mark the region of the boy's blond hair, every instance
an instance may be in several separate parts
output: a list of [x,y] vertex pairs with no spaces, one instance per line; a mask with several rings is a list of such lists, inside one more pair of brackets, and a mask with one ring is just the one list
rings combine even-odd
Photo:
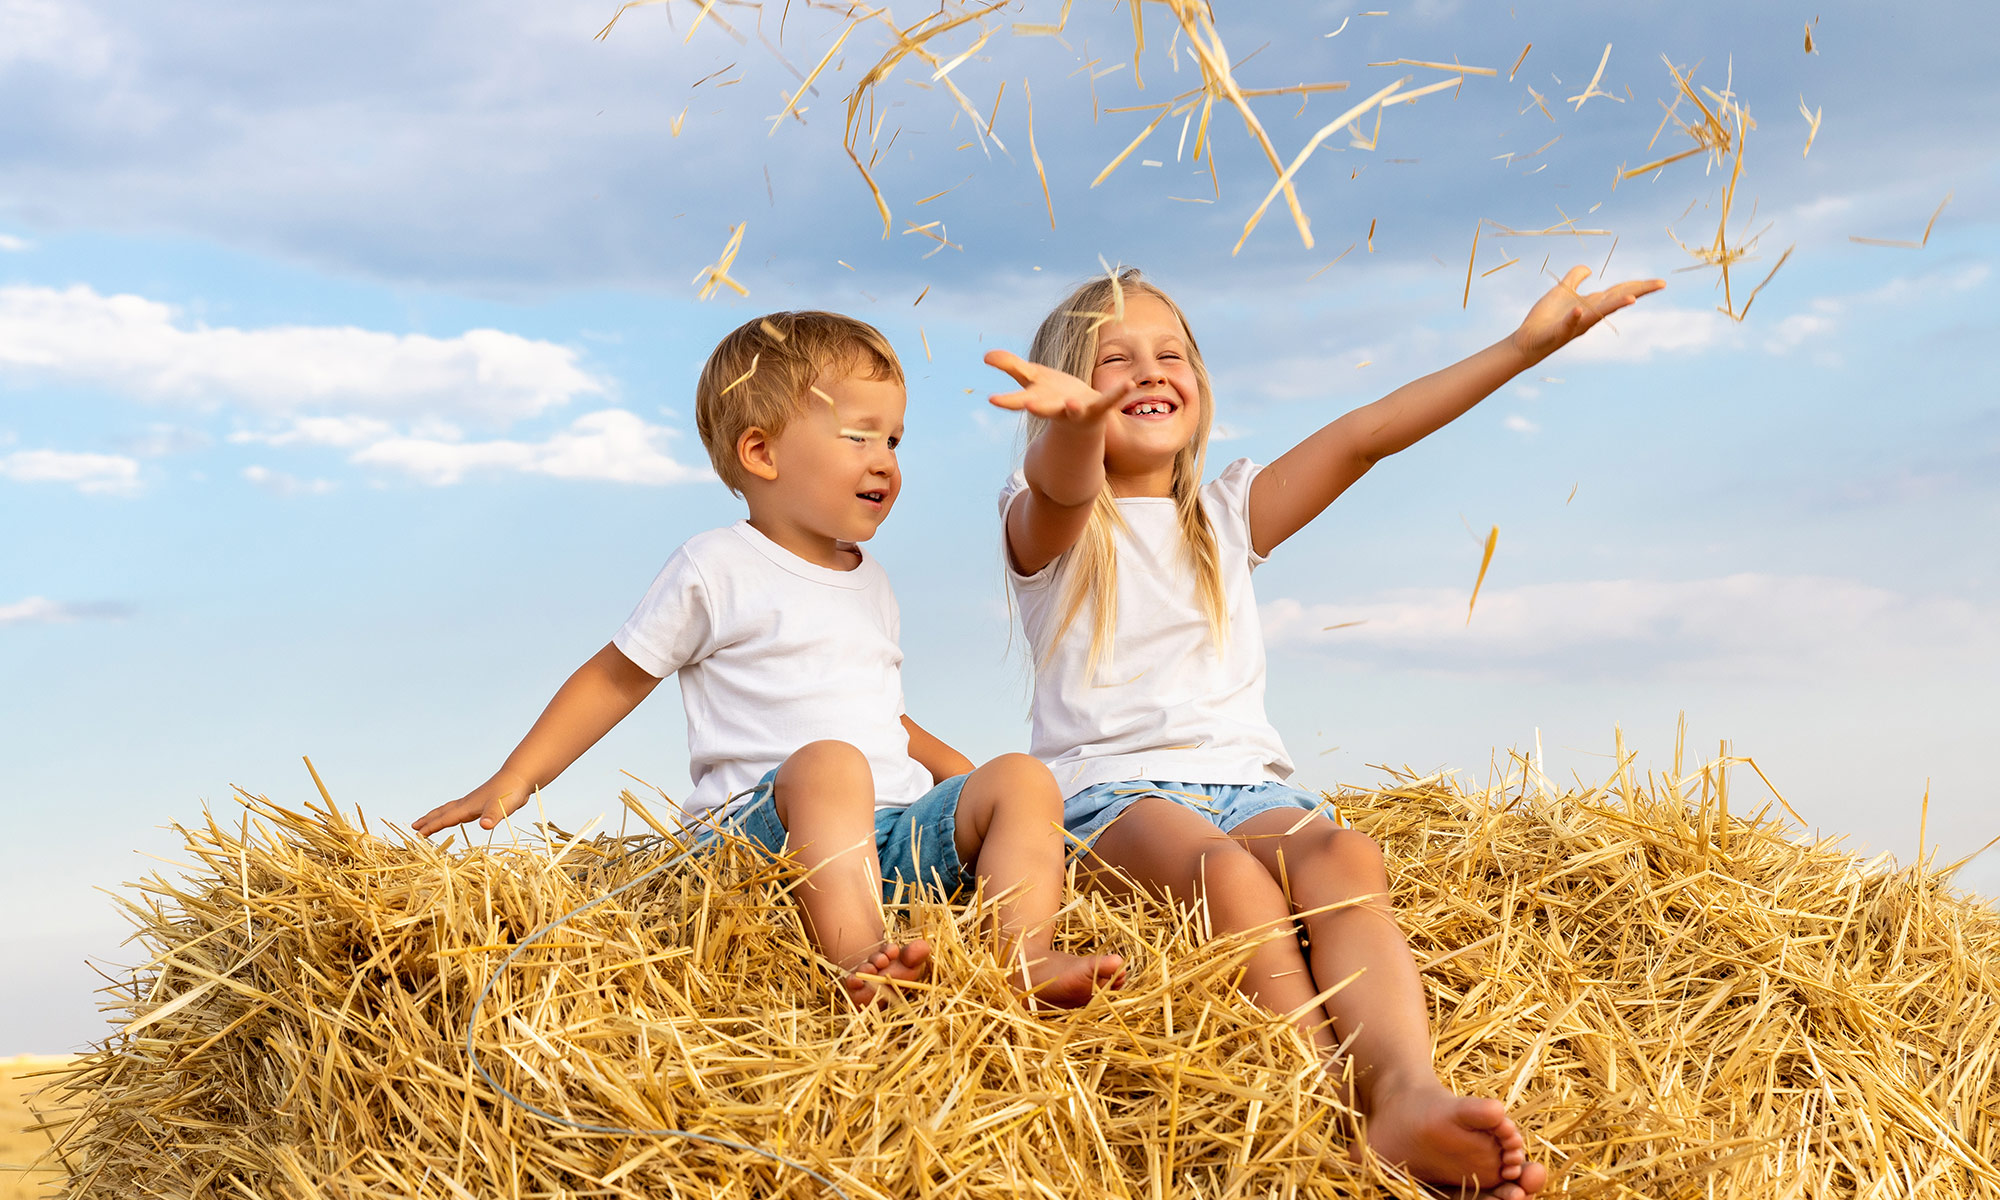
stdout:
[[696,421],[698,433],[719,477],[737,495],[749,476],[738,457],[737,444],[743,433],[754,427],[774,437],[810,403],[826,402],[812,391],[822,381],[832,382],[853,373],[871,380],[904,383],[904,375],[893,348],[877,329],[857,319],[825,311],[776,312],[748,322],[725,336],[710,354],[696,386]]
[[[1212,642],[1219,650],[1228,637],[1228,619],[1215,532],[1200,502],[1200,490],[1214,409],[1211,383],[1202,355],[1180,307],[1134,267],[1112,276],[1100,276],[1078,287],[1045,318],[1034,337],[1030,359],[1089,381],[1095,365],[1099,329],[1109,315],[1121,311],[1125,298],[1139,293],[1161,301],[1179,321],[1197,383],[1199,412],[1195,437],[1175,455],[1170,492],[1182,538],[1183,558],[1192,575],[1197,602],[1208,622]],[[1116,625],[1117,558],[1114,531],[1124,523],[1107,477],[1078,541],[1065,553],[1069,575],[1056,634],[1050,641],[1050,653],[1089,603],[1093,611],[1086,672],[1094,679],[1101,655],[1109,645]],[[1029,443],[1048,429],[1048,421],[1030,416],[1025,425]]]

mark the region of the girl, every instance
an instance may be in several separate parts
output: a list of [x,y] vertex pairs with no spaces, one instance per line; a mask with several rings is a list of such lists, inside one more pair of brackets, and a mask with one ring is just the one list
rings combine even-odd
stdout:
[[1028,361],[1002,350],[984,356],[1021,386],[990,401],[1030,417],[1025,463],[1001,494],[1008,573],[1036,665],[1032,752],[1051,765],[1065,793],[1065,827],[1086,847],[1093,885],[1115,890],[1127,881],[1183,904],[1204,902],[1217,933],[1276,929],[1301,914],[1307,949],[1294,936],[1266,939],[1248,961],[1242,987],[1257,1003],[1290,1016],[1325,1054],[1347,1038],[1370,1149],[1425,1181],[1487,1189],[1499,1200],[1520,1200],[1545,1185],[1546,1168],[1526,1160],[1525,1138],[1499,1101],[1454,1095],[1433,1072],[1428,1014],[1417,968],[1387,902],[1389,886],[1378,846],[1319,813],[1321,799],[1285,785],[1294,767],[1263,709],[1265,660],[1250,572],[1379,461],[1432,433],[1605,317],[1664,285],[1658,280],[1629,282],[1585,296],[1575,291],[1590,272],[1579,265],[1541,299],[1509,338],[1332,422],[1265,467],[1234,461],[1209,485],[1200,483],[1213,412],[1209,375],[1180,308],[1133,270],[1082,285],[1041,323]]

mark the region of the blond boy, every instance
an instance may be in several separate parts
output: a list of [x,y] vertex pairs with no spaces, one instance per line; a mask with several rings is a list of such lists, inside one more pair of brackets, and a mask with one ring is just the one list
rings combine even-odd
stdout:
[[923,978],[931,967],[926,943],[889,940],[881,907],[886,878],[958,892],[977,881],[1000,897],[997,933],[1020,989],[1051,1004],[1074,1006],[1121,976],[1117,955],[1074,957],[1049,944],[1064,877],[1061,794],[1047,767],[1028,755],[1006,754],[978,768],[903,713],[898,609],[882,567],[861,549],[888,516],[902,487],[897,460],[907,398],[900,363],[881,333],[858,320],[826,312],[791,312],[755,319],[726,336],[711,354],[697,385],[697,426],[718,476],[747,502],[749,519],[695,536],[676,551],[614,639],[570,677],[498,772],[471,792],[420,817],[413,827],[426,835],[475,819],[490,830],[616,725],[670,673],[680,675],[694,788],[682,806],[683,821],[732,829],[811,870],[798,895],[808,934],[859,1005],[874,1002],[887,984]]

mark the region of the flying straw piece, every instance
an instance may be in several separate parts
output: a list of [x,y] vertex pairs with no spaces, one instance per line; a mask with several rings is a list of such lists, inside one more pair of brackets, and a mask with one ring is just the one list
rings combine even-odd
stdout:
[[1523,47],[1524,48],[1516,62],[1510,70],[1508,76],[1510,82],[1514,79],[1515,75],[1527,56],[1532,47],[1532,42]]
[[1573,499],[1580,485],[1580,482],[1573,484],[1572,490],[1566,498],[1564,506],[1568,506]]
[[1351,243],[1341,254],[1314,272],[1308,277],[1308,281],[1317,277],[1336,264],[1355,248],[1356,243]]
[[680,114],[672,119],[670,125],[671,137],[679,138],[689,108],[685,106]]
[[1464,77],[1460,76],[1452,79],[1448,79],[1407,92],[1399,93],[1383,101],[1380,107],[1384,109],[1395,104],[1412,103],[1423,96],[1462,85]]
[[1089,187],[1096,187],[1112,174],[1150,135],[1168,114],[1164,109],[1159,116],[1155,117],[1128,146],[1109,162],[1090,183]]
[[1935,211],[1926,225],[1920,245],[1926,245],[1932,229],[1944,209],[1952,200],[1954,193],[1948,192],[1946,196]]
[[1475,222],[1475,232],[1469,256],[1464,291],[1462,298],[1462,310],[1469,307],[1469,294],[1475,265],[1479,235],[1484,222],[1483,218]]
[[760,356],[759,354],[753,354],[752,362],[744,373],[731,382],[722,389],[721,394],[726,395],[740,385],[753,377],[756,372]]
[[761,331],[768,336],[781,343],[787,340],[787,335],[771,323],[767,318],[759,322]]
[[702,283],[697,295],[698,300],[707,300],[718,286],[728,286],[742,296],[748,296],[748,289],[730,276],[728,272],[740,248],[747,222],[733,226],[730,239],[725,245],[717,262],[697,273],[692,282]]
[[1480,273],[1480,277],[1484,278],[1518,263],[1521,260],[1517,258],[1508,258],[1506,261],[1494,267]]
[[1585,101],[1593,96],[1604,96],[1622,104],[1622,98],[1600,90],[1598,86],[1607,65],[1612,46],[1608,42],[1596,71],[1583,93],[1569,98],[1579,111]]
[[1029,85],[1025,79],[1023,88],[1028,112],[1028,136],[1030,153],[1043,193],[1048,216],[1052,230],[1056,227],[1052,201],[1043,162],[1039,155],[1034,136],[1032,93]]
[[926,285],[913,302],[913,307],[920,305],[930,289],[930,285]]
[[1466,624],[1469,625],[1479,592],[1490,564],[1497,541],[1498,527],[1494,525],[1485,541],[1482,559],[1469,602]]
[[932,354],[924,328],[921,325],[919,329],[920,335],[920,340],[923,346],[927,363],[932,360]]
[[[1319,130],[1286,168],[1247,222],[1231,255],[1238,253],[1277,194],[1289,187],[1292,178],[1321,143],[1350,122],[1382,102],[1410,80],[1407,76],[1376,92]],[[1300,213],[1300,234],[1307,248],[1314,244],[1309,229]],[[1371,220],[1370,235],[1370,253],[1374,226]]]
[[1373,62],[1366,64],[1371,67],[1404,66],[1442,70],[1459,75],[1474,75],[1493,76],[1497,75],[1497,69],[1465,66],[1456,62],[1448,63],[1421,60],[1399,59],[1382,62]]
[[1809,126],[1807,139],[1802,150],[1802,158],[1808,155],[1819,130],[1824,106],[1817,110],[1808,108],[1801,93],[1800,100],[1800,112],[1807,121]]
[[767,136],[774,136],[777,128],[787,115],[797,116],[795,110],[798,102],[812,86],[813,81],[833,58],[856,27],[857,22],[850,22],[827,50],[819,62],[801,83],[798,89],[789,96],[779,114],[771,118],[771,128]]
[[1740,314],[1731,314],[1739,323],[1746,318],[1757,295],[1771,280],[1783,266],[1795,247],[1795,245],[1786,250],[1763,280],[1752,289],[1744,304]]
[[1537,105],[1548,119],[1553,123],[1555,119],[1552,113],[1546,104],[1544,97],[1530,85],[1524,85]]
[[1351,621],[1343,622],[1323,627],[1322,631],[1332,631],[1341,629],[1354,627],[1368,623],[1367,619],[1360,619]]
[[1814,28],[1820,19],[1816,16],[1813,21],[1806,24],[1804,28],[1804,54],[1816,54],[1817,50],[1814,35]]

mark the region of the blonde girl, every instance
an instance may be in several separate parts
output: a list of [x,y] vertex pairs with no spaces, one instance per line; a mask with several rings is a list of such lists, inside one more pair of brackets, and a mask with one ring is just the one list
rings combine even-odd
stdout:
[[1578,266],[1538,302],[1509,338],[1335,420],[1263,468],[1240,459],[1204,485],[1204,454],[1215,413],[1209,375],[1182,311],[1133,269],[1080,286],[1041,323],[1028,361],[1002,350],[985,357],[1021,385],[991,402],[1029,416],[1029,447],[1001,499],[1009,580],[1036,665],[1032,752],[1051,766],[1065,793],[1065,826],[1086,847],[1093,885],[1113,890],[1132,884],[1182,903],[1204,902],[1218,934],[1296,926],[1304,936],[1266,939],[1248,961],[1242,987],[1259,1004],[1291,1016],[1325,1054],[1346,1039],[1370,1150],[1427,1181],[1484,1189],[1499,1200],[1520,1200],[1545,1186],[1546,1168],[1527,1160],[1524,1136],[1498,1100],[1456,1096],[1436,1076],[1421,978],[1387,901],[1389,887],[1379,847],[1320,813],[1321,800],[1286,784],[1294,767],[1263,709],[1265,658],[1250,572],[1379,461],[1432,433],[1611,313],[1664,285],[1658,280],[1628,282],[1587,296],[1576,291],[1590,272]]

